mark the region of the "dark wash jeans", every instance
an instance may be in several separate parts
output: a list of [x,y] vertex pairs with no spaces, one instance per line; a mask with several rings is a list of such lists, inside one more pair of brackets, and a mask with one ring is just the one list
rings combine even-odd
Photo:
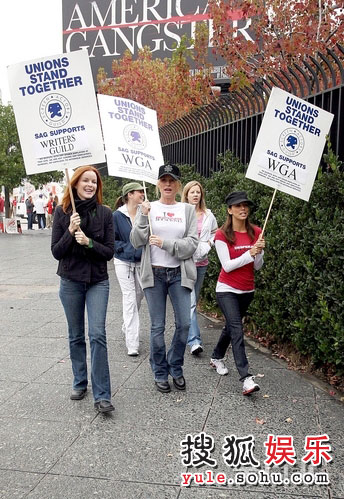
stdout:
[[94,401],[106,400],[111,401],[110,376],[108,362],[107,346],[105,324],[109,292],[109,281],[105,280],[94,284],[90,284],[61,278],[59,295],[63,306],[68,324],[70,355],[74,377],[73,388],[77,390],[85,389],[88,383],[86,353],[85,330],[85,305],[88,313],[88,334],[90,343],[91,359],[91,378]]
[[242,319],[246,313],[248,308],[254,297],[254,292],[240,294],[229,292],[217,292],[216,296],[218,304],[226,320],[226,324],[223,329],[217,344],[212,354],[212,358],[217,359],[223,359],[230,343],[232,344],[232,350],[235,363],[241,380],[251,375],[248,371],[249,367],[245,351],[244,338]]
[[[180,267],[174,268],[160,268],[153,268],[154,280],[154,286],[143,289],[144,291],[149,310],[151,324],[150,347],[150,362],[155,381],[167,381],[169,373],[174,379],[183,375],[183,368],[184,356],[190,324],[191,290],[185,287],[181,286],[181,272]],[[167,295],[169,295],[174,310],[175,324],[175,330],[169,350],[166,355],[165,336],[164,338],[166,315],[166,307]]]

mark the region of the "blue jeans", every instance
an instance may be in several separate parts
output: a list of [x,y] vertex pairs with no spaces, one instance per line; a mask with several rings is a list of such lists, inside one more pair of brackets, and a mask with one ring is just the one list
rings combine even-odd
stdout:
[[88,331],[91,355],[91,378],[94,401],[111,400],[110,374],[109,372],[105,323],[109,292],[109,281],[105,280],[94,284],[90,284],[61,278],[59,295],[64,309],[68,325],[70,354],[74,377],[73,388],[77,390],[85,389],[88,383],[86,353],[85,330],[85,304],[87,308],[88,320]]
[[197,319],[197,309],[196,309],[198,301],[199,301],[200,293],[208,266],[208,265],[196,267],[197,271],[197,279],[195,283],[194,289],[191,295],[191,322],[188,336],[187,343],[190,346],[197,344],[197,345],[201,345],[202,343],[200,334],[200,330]]
[[27,218],[28,230],[31,230],[32,228],[33,217],[33,213],[32,212],[30,213],[31,212],[27,213]]
[[[180,267],[175,268],[153,268],[154,280],[154,286],[144,289],[145,296],[148,305],[151,323],[150,352],[150,361],[155,381],[167,381],[169,373],[174,379],[183,375],[182,365],[183,366],[187,337],[190,325],[190,298],[191,292],[188,288],[181,286],[181,274]],[[169,296],[174,310],[175,324],[175,332],[169,349],[166,356],[166,348],[164,334],[165,330],[167,294]]]
[[229,292],[217,292],[216,296],[218,304],[226,320],[226,324],[223,329],[217,344],[212,354],[212,358],[217,359],[223,359],[230,343],[232,343],[232,350],[235,363],[241,380],[251,375],[248,371],[249,367],[245,351],[244,338],[242,319],[254,297],[254,292],[240,294]]
[[45,214],[37,214],[38,226],[39,229],[44,229],[46,227],[46,223]]

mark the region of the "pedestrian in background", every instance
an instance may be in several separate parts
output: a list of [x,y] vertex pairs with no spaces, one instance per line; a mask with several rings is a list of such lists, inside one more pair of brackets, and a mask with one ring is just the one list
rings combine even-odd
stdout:
[[190,353],[194,355],[199,355],[203,350],[201,336],[197,318],[197,304],[199,300],[201,290],[208,266],[209,262],[207,256],[214,243],[214,237],[218,226],[215,217],[211,211],[206,207],[204,190],[201,184],[197,181],[191,181],[185,185],[182,195],[182,201],[194,205],[197,219],[197,230],[199,242],[193,257],[196,264],[197,274],[197,279],[191,295],[191,323],[187,343],[190,348]]
[[39,229],[45,229],[46,225],[45,210],[45,204],[43,198],[43,194],[39,194],[38,198],[35,200],[34,205],[35,210]]
[[113,216],[115,235],[115,248],[114,263],[117,278],[121,288],[122,296],[122,305],[123,319],[122,330],[125,336],[126,345],[129,356],[137,356],[139,353],[139,339],[140,329],[139,312],[143,296],[143,292],[140,279],[140,265],[142,249],[135,249],[131,243],[129,238],[132,227],[137,211],[137,206],[143,202],[144,198],[144,190],[142,185],[137,182],[131,182],[124,185],[122,189],[122,195],[117,199]]
[[46,220],[46,226],[48,229],[52,228],[53,217],[53,213],[54,207],[53,205],[54,201],[53,196],[50,192],[48,201],[46,205],[46,213],[47,211]]
[[[192,257],[197,247],[198,242],[197,233],[197,222],[194,208],[188,204],[177,202],[176,197],[181,190],[180,172],[177,166],[169,164],[159,167],[157,189],[160,196],[159,201],[150,202],[145,200],[140,207],[131,232],[130,239],[135,248],[143,247],[141,262],[141,280],[149,310],[151,325],[150,350],[150,361],[157,390],[164,393],[172,391],[167,376],[172,375],[174,387],[179,390],[185,390],[186,384],[183,374],[184,355],[190,323],[190,297],[196,278],[196,268]],[[167,295],[169,296],[173,306],[175,322],[175,332],[169,349],[166,354],[165,336],[166,306]],[[148,216],[150,215],[152,231],[151,235]]]
[[226,197],[227,211],[227,219],[223,226],[215,234],[215,247],[222,267],[218,279],[216,290],[216,296],[218,304],[225,318],[226,324],[214,349],[210,363],[212,367],[216,368],[218,374],[223,375],[228,374],[228,370],[224,363],[224,358],[228,347],[231,342],[234,360],[241,380],[243,384],[243,396],[259,390],[259,385],[254,381],[254,377],[249,372],[249,367],[245,350],[242,320],[246,313],[248,308],[254,297],[254,271],[262,268],[265,242],[261,235],[262,232],[260,228],[250,223],[249,218],[250,206],[254,205],[247,197],[246,192],[238,191],[230,194]]
[[34,204],[32,198],[32,196],[29,196],[26,200],[25,202],[27,215],[28,230],[33,230],[32,223],[33,225],[33,218]]
[[85,329],[85,305],[87,310],[88,320],[88,332],[91,354],[91,381],[95,408],[100,412],[109,412],[114,410],[111,400],[111,389],[105,324],[109,293],[109,281],[106,262],[112,259],[114,252],[114,236],[112,211],[102,204],[102,182],[98,170],[91,166],[77,168],[70,182],[75,201],[76,213],[72,212],[71,200],[68,188],[62,198],[62,204],[57,207],[54,219],[51,245],[53,256],[59,261],[57,273],[60,277],[60,290],[59,294],[65,313],[68,324],[70,355],[74,377],[73,388],[70,398],[74,400],[81,400],[86,395],[88,380],[86,354]]

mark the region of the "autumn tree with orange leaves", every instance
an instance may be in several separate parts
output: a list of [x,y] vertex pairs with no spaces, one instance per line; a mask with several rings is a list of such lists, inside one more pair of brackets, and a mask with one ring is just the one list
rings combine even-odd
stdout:
[[[133,59],[131,54],[127,51],[121,59],[114,60],[112,65],[113,77],[109,78],[102,67],[98,72],[97,79],[98,93],[112,95],[131,99],[157,111],[158,122],[160,126],[173,121],[188,113],[195,107],[209,103],[214,98],[211,87],[212,83],[211,67],[207,62],[207,53],[208,31],[204,23],[200,23],[197,28],[192,50],[189,47],[191,41],[184,36],[170,58],[163,59],[153,58],[148,46],[139,51],[137,59]],[[190,58],[195,59],[198,69],[197,74],[190,74]]]
[[[274,71],[285,70],[293,64],[301,61],[307,56],[317,57],[317,51],[326,54],[326,49],[336,50],[336,43],[343,44],[344,34],[344,0],[267,0],[209,0],[209,15],[213,20],[213,40],[214,52],[225,59],[227,73],[233,88],[237,88],[247,84]],[[250,28],[255,34],[255,41],[247,40],[238,34],[237,30],[229,20],[237,18],[239,13],[240,18],[252,20]]]

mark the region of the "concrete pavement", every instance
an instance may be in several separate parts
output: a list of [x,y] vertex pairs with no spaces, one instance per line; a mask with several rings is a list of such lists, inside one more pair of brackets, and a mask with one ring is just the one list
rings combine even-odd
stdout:
[[[121,330],[121,299],[112,262],[109,266],[111,290],[107,321],[108,346],[115,411],[112,416],[99,415],[94,411],[91,390],[83,401],[70,401],[71,378],[65,317],[58,296],[59,279],[56,275],[57,264],[50,252],[50,230],[36,230],[17,235],[0,234],[0,499],[153,498],[165,499],[216,498],[344,498],[344,445],[343,430],[344,404],[329,394],[332,388],[288,369],[284,363],[275,359],[250,342],[247,347],[251,368],[261,387],[261,392],[245,398],[241,395],[241,385],[230,354],[227,363],[230,375],[221,377],[209,366],[209,357],[222,327],[202,317],[200,321],[205,350],[199,358],[185,356],[186,391],[161,394],[156,391],[149,363],[149,318],[145,301],[141,313],[142,331],[140,357],[128,358]],[[316,457],[316,439],[308,442],[308,451],[304,450],[307,437],[328,435],[331,443],[317,442],[322,466],[311,466]],[[270,455],[275,461],[284,455],[285,459],[295,459],[295,464],[269,468],[263,463]],[[190,487],[180,487],[183,472],[185,481],[190,479],[189,474],[197,473],[198,482],[203,477],[208,483],[198,486],[193,480]],[[241,471],[246,472],[247,485],[210,484],[225,479],[243,481]],[[172,335],[173,316],[169,308],[167,330],[168,339]],[[280,485],[267,485],[272,473],[282,480]],[[250,466],[233,467],[236,457]],[[308,482],[326,479],[326,472],[329,484],[308,484]],[[306,466],[301,461],[310,451],[311,456]],[[268,434],[272,443],[267,451]],[[290,482],[299,480],[304,483],[297,485]],[[333,459],[326,464],[326,454]],[[239,445],[239,437],[247,437]]]

